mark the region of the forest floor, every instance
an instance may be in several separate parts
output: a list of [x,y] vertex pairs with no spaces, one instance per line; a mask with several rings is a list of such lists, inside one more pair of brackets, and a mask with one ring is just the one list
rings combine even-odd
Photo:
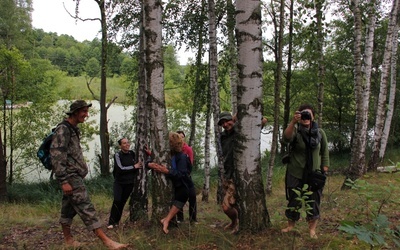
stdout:
[[[303,218],[297,223],[295,229],[288,233],[281,233],[280,229],[286,226],[286,219],[284,215],[286,204],[283,182],[276,183],[271,194],[267,195],[266,200],[271,225],[266,229],[258,233],[242,232],[235,234],[223,229],[228,220],[214,200],[206,202],[201,202],[201,194],[198,195],[198,224],[190,224],[187,219],[176,227],[171,226],[169,234],[163,234],[159,223],[136,224],[129,221],[128,206],[126,206],[121,225],[117,228],[112,230],[104,228],[105,232],[114,240],[129,244],[129,249],[263,249],[369,249],[374,245],[374,249],[399,249],[400,246],[395,244],[395,240],[399,240],[398,229],[400,218],[400,212],[398,208],[400,197],[399,187],[400,173],[375,173],[362,178],[355,189],[340,190],[345,177],[338,175],[330,176],[324,191],[321,212],[321,217],[317,229],[318,239],[310,239],[306,222]],[[0,204],[0,249],[8,250],[15,249],[69,249],[64,244],[61,229],[58,223],[59,213],[59,205],[47,206],[32,204]],[[83,243],[82,249],[106,249],[94,235],[85,228],[80,218],[75,217],[72,230],[75,239]],[[109,208],[112,202],[111,197],[107,197],[103,194],[91,194],[93,202],[104,225],[107,223]],[[358,233],[359,237],[338,229],[345,222],[352,226],[353,232]],[[386,224],[378,214],[382,215],[389,220]],[[185,217],[187,218],[187,207],[185,207]],[[370,236],[371,240],[370,244],[366,243]]]

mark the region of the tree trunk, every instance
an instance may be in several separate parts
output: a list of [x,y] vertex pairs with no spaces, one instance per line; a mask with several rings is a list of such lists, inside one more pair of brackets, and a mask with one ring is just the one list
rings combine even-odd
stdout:
[[206,121],[205,131],[204,158],[204,183],[202,193],[202,201],[208,202],[209,201],[210,179],[210,145],[211,123],[211,100],[210,91],[208,88],[207,100]]
[[[148,145],[149,131],[149,124],[148,120],[151,103],[147,103],[148,98],[147,91],[147,85],[145,65],[145,45],[143,29],[144,18],[144,12],[142,9],[142,21],[140,25],[140,29],[139,52],[140,50],[139,63],[140,73],[138,90],[137,95],[137,113],[136,136],[137,139],[135,151],[136,155],[144,164],[148,157],[143,152],[143,146]],[[144,222],[148,220],[148,190],[147,186],[148,180],[146,169],[142,169],[136,177],[133,190],[131,194],[130,205],[130,221],[139,221]]]
[[219,176],[218,180],[217,195],[217,202],[219,205],[222,201],[222,187],[221,176],[223,176],[224,171],[223,164],[222,151],[221,146],[219,141],[220,133],[220,129],[218,125],[218,119],[220,111],[220,106],[219,91],[217,79],[218,79],[217,70],[217,52],[216,33],[216,29],[215,6],[215,2],[212,0],[208,0],[209,22],[209,33],[210,47],[209,54],[210,76],[210,86],[212,106],[213,117],[214,131],[215,147],[217,152]]
[[[292,64],[293,42],[293,12],[294,0],[291,0],[290,2],[289,17],[290,15],[289,22],[288,46],[287,65],[286,77],[285,88],[284,111],[283,118],[283,128],[287,128],[289,121],[291,112],[290,108],[291,94],[291,88],[292,68]],[[286,150],[285,146],[282,146],[281,153],[282,157],[286,152]],[[267,191],[269,185],[273,185],[267,183]]]
[[270,157],[269,159],[266,184],[267,182],[266,192],[269,193],[272,191],[272,183],[273,171],[275,163],[275,159],[277,151],[278,139],[279,128],[280,108],[280,91],[282,83],[282,72],[283,62],[282,58],[283,52],[283,39],[285,20],[284,22],[285,10],[285,4],[284,0],[280,0],[279,21],[279,28],[277,50],[275,54],[276,55],[275,60],[276,64],[274,88],[274,114],[273,127],[271,147]]
[[398,33],[399,25],[397,24],[393,33],[392,43],[393,43],[392,49],[391,64],[391,82],[389,98],[385,122],[381,143],[379,155],[379,162],[382,162],[385,155],[386,148],[390,132],[391,124],[395,107],[396,85],[397,87],[396,80],[397,70],[396,72],[397,64],[398,55],[397,57],[398,40]]
[[[161,23],[162,19],[162,2],[159,0],[144,0],[144,27],[146,59],[145,67],[146,69],[146,79],[148,82],[149,96],[151,105],[150,122],[150,141],[155,156],[154,161],[163,165],[170,166],[169,146],[165,100],[164,89],[164,71],[162,53],[162,27]],[[164,174],[152,172],[152,220],[157,221],[167,214],[169,209],[169,205],[172,198],[172,185],[166,178]]]
[[235,7],[232,3],[232,0],[227,0],[227,15],[228,47],[228,51],[229,55],[228,56],[230,64],[230,76],[231,96],[232,112],[234,115],[237,111],[237,84],[238,80],[237,71],[237,52],[236,47],[234,30],[235,26]]
[[100,9],[101,19],[101,31],[102,35],[101,42],[102,40],[101,55],[101,76],[100,99],[100,136],[101,152],[101,156],[99,156],[100,161],[101,175],[106,176],[110,175],[110,170],[109,157],[110,153],[109,136],[108,128],[107,109],[106,105],[107,91],[106,72],[107,74],[107,48],[108,44],[107,23],[105,6],[105,2],[96,0]]
[[[361,50],[362,46],[362,24],[361,13],[359,4],[359,0],[352,0],[354,20],[354,83],[355,101],[356,107],[354,136],[351,149],[351,159],[349,167],[346,174],[346,179],[349,178],[354,180],[362,176],[364,172],[365,166],[366,129],[364,130],[363,125],[367,117],[364,116],[365,111],[363,95],[363,91],[364,84],[362,70],[362,54]],[[343,182],[342,189],[347,187]]]
[[263,73],[262,52],[261,15],[261,1],[238,1],[236,7],[236,30],[238,50],[238,68],[239,76],[238,89],[237,136],[235,136],[234,155],[234,161],[236,164],[236,182],[239,210],[240,231],[245,231],[258,232],[267,228],[269,221],[269,215],[267,210],[263,185],[260,160],[261,156],[260,151],[261,126],[262,112],[262,77]]
[[[2,150],[0,150],[0,203],[4,203],[4,202],[8,201],[8,196],[6,180],[7,172],[7,168],[6,170],[7,165],[6,164],[6,160]],[[1,137],[1,132],[0,135],[0,149],[4,148],[3,147],[3,145]]]
[[325,73],[325,69],[324,54],[323,50],[324,46],[324,35],[323,20],[325,19],[323,15],[323,9],[325,0],[316,0],[315,3],[317,23],[317,39],[318,67],[318,94],[317,98],[318,102],[318,124],[320,128],[322,128],[323,112],[324,91]]
[[376,171],[379,164],[379,158],[381,143],[385,120],[385,114],[387,106],[387,97],[388,87],[390,72],[390,65],[392,54],[392,49],[393,43],[392,39],[394,31],[397,31],[396,24],[397,26],[397,20],[399,0],[393,0],[392,10],[389,19],[389,24],[386,38],[384,55],[382,64],[379,95],[375,121],[373,143],[372,153],[369,162],[368,171]]

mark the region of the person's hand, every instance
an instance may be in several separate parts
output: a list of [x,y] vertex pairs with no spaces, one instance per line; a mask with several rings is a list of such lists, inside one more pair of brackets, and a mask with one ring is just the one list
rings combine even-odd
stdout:
[[156,171],[157,172],[163,173],[166,174],[168,173],[168,169],[164,166],[153,162],[149,162],[151,163],[148,163],[148,167]]
[[62,188],[64,195],[71,195],[73,190],[71,185],[68,183],[64,183],[63,185],[62,183]]
[[301,120],[301,113],[300,111],[296,111],[293,117],[292,122],[294,124],[295,124]]
[[152,153],[150,149],[149,150],[147,145],[144,145],[143,148],[144,153],[148,156],[151,156]]
[[142,168],[143,166],[142,162],[141,161],[137,162],[134,166],[134,168],[139,169],[137,168]]

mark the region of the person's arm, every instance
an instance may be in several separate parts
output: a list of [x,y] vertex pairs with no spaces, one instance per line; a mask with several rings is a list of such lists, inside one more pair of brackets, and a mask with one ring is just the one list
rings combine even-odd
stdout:
[[61,185],[68,183],[67,179],[68,175],[67,170],[66,172],[67,166],[67,160],[68,148],[69,142],[71,137],[69,128],[65,125],[59,125],[56,129],[52,141],[50,148],[51,161],[53,166],[53,169],[55,176]]
[[293,138],[294,137],[296,128],[295,127],[298,122],[301,118],[301,116],[300,112],[296,111],[291,121],[288,125],[286,129],[284,131],[283,136],[286,142],[287,141],[291,141]]
[[320,151],[321,157],[321,165],[322,169],[325,173],[328,172],[330,163],[329,155],[329,151],[327,137],[324,131],[325,130],[320,129],[321,137],[321,153]]

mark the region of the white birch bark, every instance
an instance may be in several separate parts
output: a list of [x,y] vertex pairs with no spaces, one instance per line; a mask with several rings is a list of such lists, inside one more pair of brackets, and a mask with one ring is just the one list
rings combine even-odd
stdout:
[[239,74],[238,93],[237,134],[235,138],[234,159],[236,166],[237,177],[236,181],[240,211],[239,218],[240,230],[245,230],[256,232],[265,229],[269,221],[269,217],[265,201],[265,196],[261,174],[260,155],[260,143],[262,99],[262,56],[261,5],[260,1],[244,0],[236,2],[236,30],[238,49],[238,70]]
[[399,0],[393,0],[392,10],[390,14],[388,29],[386,37],[385,48],[383,60],[381,68],[381,72],[380,87],[377,107],[374,130],[373,144],[371,157],[369,163],[369,170],[375,171],[377,169],[379,162],[379,155],[381,143],[385,120],[388,87],[390,71],[390,67],[392,52],[392,48],[393,44],[392,39],[394,31],[396,30],[398,10]]
[[[169,158],[169,147],[167,123],[164,89],[164,71],[162,53],[162,4],[161,0],[144,0],[144,12],[145,16],[144,23],[144,31],[146,47],[146,78],[148,82],[149,96],[151,105],[150,120],[150,137],[151,147],[154,153],[155,157],[154,161],[163,165],[170,166]],[[169,209],[169,204],[171,197],[171,187],[164,174],[153,172],[152,177],[153,178],[152,185],[152,219],[157,220],[165,216]]]
[[391,76],[390,81],[390,90],[388,103],[386,116],[384,128],[382,136],[381,145],[379,155],[379,162],[381,162],[384,158],[390,132],[391,123],[395,107],[396,85],[397,87],[396,80],[397,71],[396,70],[397,66],[397,62],[398,54],[397,56],[398,40],[398,33],[399,27],[397,23],[394,30],[392,41],[393,45],[392,45],[391,68],[390,72]]

